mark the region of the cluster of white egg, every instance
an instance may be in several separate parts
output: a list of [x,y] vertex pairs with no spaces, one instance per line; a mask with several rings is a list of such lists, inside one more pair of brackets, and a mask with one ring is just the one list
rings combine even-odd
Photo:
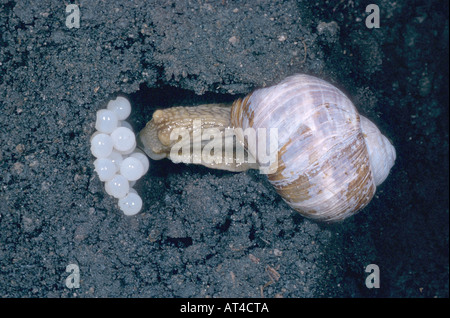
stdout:
[[120,96],[113,100],[109,101],[106,109],[102,109],[97,112],[95,127],[98,130],[91,136],[91,153],[97,158],[94,162],[95,169],[101,181],[105,182],[105,189],[108,194],[118,199],[118,205],[125,215],[135,215],[142,209],[142,199],[132,187],[138,179],[142,177],[149,169],[149,161],[145,154],[136,148],[136,138],[131,126],[125,119],[131,114],[131,107],[130,102],[125,98]]

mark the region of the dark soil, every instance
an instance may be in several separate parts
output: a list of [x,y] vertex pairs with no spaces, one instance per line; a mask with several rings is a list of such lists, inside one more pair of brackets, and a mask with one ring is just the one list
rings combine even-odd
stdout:
[[[381,28],[369,30],[365,25],[367,1],[274,1],[120,1],[80,0],[81,28],[67,28],[65,1],[0,1],[0,297],[440,297],[449,297],[449,257],[448,84],[449,30],[447,1],[379,1]],[[149,173],[135,186],[144,199],[144,210],[135,217],[125,217],[118,208],[116,200],[107,195],[93,168],[88,139],[94,131],[95,113],[119,93],[129,97],[134,108],[130,121],[137,130],[143,128],[155,109],[179,104],[230,101],[256,88],[270,85],[294,73],[307,73],[329,80],[349,95],[361,113],[373,120],[392,141],[397,151],[397,163],[369,206],[355,216],[337,225],[322,225],[303,218],[285,204],[259,172],[231,173],[163,161],[152,161]],[[380,269],[380,289],[366,289],[366,265],[377,264]],[[65,285],[68,264],[79,265],[81,281],[78,289],[70,289]]]

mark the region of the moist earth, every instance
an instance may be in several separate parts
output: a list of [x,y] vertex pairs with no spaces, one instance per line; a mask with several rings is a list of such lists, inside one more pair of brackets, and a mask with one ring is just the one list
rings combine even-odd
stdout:
[[[448,1],[376,1],[380,9],[380,28],[366,28],[368,1],[142,1],[77,1],[81,16],[79,29],[66,27],[66,2],[54,0],[32,1],[0,1],[0,297],[430,297],[448,297],[449,268],[448,253],[448,37]],[[138,216],[125,217],[114,199],[107,195],[95,172],[88,139],[95,129],[95,113],[118,95],[127,96],[134,107],[129,121],[137,131],[143,128],[155,109],[179,105],[230,101],[296,73],[307,73],[327,80],[342,89],[351,98],[361,113],[375,122],[396,147],[398,159],[387,180],[378,189],[373,201],[359,214],[339,224],[326,225],[307,220],[288,207],[263,176],[256,171],[241,173],[222,172],[190,165],[176,165],[167,160],[151,161],[150,171],[135,185],[145,204]],[[376,263],[380,270],[380,288],[366,288],[367,265]],[[76,264],[80,274],[79,288],[68,288],[66,266]]]

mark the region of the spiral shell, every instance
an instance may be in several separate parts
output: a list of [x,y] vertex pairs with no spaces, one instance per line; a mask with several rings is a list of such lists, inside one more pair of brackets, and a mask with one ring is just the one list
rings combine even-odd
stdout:
[[[385,179],[395,160],[395,149],[371,122],[359,115],[354,105],[345,94],[331,84],[312,76],[298,74],[287,78],[277,85],[257,90],[244,98],[234,102],[231,113],[231,123],[235,127],[249,128],[278,128],[278,168],[275,173],[268,175],[269,180],[276,190],[289,205],[306,217],[313,219],[329,222],[342,220],[362,209],[370,202],[378,185]],[[248,150],[258,160],[257,155],[253,149]],[[362,130],[361,122],[368,129],[367,133]],[[366,142],[372,145],[367,147]]]

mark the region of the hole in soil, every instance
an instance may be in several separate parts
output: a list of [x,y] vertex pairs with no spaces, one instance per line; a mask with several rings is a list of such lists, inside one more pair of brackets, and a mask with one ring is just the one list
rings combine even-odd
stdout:
[[181,248],[186,248],[192,245],[193,243],[192,239],[191,237],[187,237],[177,238],[167,237],[166,241],[167,243],[175,246]]
[[164,86],[160,88],[148,88],[145,84],[141,84],[140,89],[135,93],[127,95],[132,105],[132,112],[128,120],[135,130],[137,132],[144,128],[146,123],[150,121],[155,110],[178,106],[191,106],[210,103],[231,103],[239,97],[235,95],[214,93],[208,92],[203,95],[197,95],[192,91],[170,86]]
[[[132,108],[131,115],[126,119],[131,125],[137,135],[145,126],[147,122],[151,120],[154,112],[158,109],[163,109],[178,106],[192,106],[211,103],[231,103],[239,97],[238,95],[223,94],[208,92],[202,95],[197,95],[192,91],[165,85],[158,88],[149,88],[146,84],[141,84],[139,90],[131,94],[127,94],[119,93],[118,96],[123,96],[130,100]],[[179,174],[186,170],[187,166],[182,164],[173,164],[170,160],[164,159],[165,160],[151,161],[150,165],[150,169],[148,173],[155,177],[167,177],[168,173],[172,173]],[[221,174],[226,172],[219,170],[209,169],[199,165],[188,165],[188,169],[203,173],[214,173]],[[114,99],[117,97],[112,95],[110,99]]]

